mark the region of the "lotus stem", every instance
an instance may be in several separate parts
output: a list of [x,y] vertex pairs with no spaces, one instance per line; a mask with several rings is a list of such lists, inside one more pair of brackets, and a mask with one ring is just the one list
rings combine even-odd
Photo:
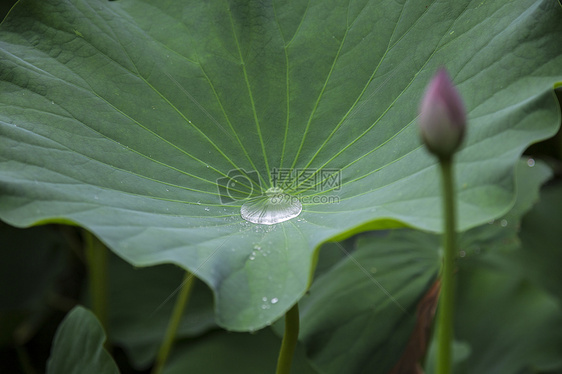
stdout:
[[93,311],[104,328],[107,332],[108,328],[107,309],[107,249],[104,244],[91,233],[85,230],[85,237],[86,254],[89,274],[89,286]]
[[279,355],[276,374],[290,374],[294,352],[297,344],[299,332],[299,315],[298,302],[285,314],[285,330]]
[[456,249],[456,227],[455,204],[454,186],[453,177],[453,164],[452,157],[442,157],[440,160],[442,178],[443,202],[443,218],[444,222],[443,243],[444,254],[443,261],[441,279],[442,277],[442,284],[437,325],[438,341],[437,364],[437,374],[450,374],[452,366],[452,355],[451,350],[453,335],[455,285],[454,280],[454,272]]
[[174,308],[171,316],[168,325],[165,335],[157,355],[155,363],[151,374],[160,374],[162,371],[166,363],[172,348],[177,332],[180,323],[191,292],[195,277],[188,271],[186,271],[183,280],[181,289],[176,300]]

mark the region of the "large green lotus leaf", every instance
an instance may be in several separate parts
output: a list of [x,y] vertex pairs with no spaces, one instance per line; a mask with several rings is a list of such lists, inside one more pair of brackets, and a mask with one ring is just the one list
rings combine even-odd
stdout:
[[61,373],[74,374],[118,374],[119,370],[109,353],[104,349],[103,344],[105,340],[105,334],[101,325],[92,312],[78,305],[67,315],[57,330],[54,340],[50,358],[47,364],[47,374],[57,374]]
[[[435,160],[420,146],[415,121],[422,92],[436,69],[445,63],[465,99],[471,123],[464,149],[458,156],[459,229],[466,229],[502,215],[514,200],[513,167],[524,147],[555,132],[559,122],[559,109],[552,93],[553,83],[562,79],[561,8],[549,0],[422,2],[414,1],[181,1],[21,0],[1,25],[0,110],[0,217],[16,227],[54,221],[76,223],[89,229],[124,259],[138,267],[171,262],[193,271],[214,290],[218,324],[237,331],[261,328],[283,314],[308,288],[319,244],[365,230],[405,225],[438,232],[440,225],[439,179]],[[272,225],[259,225],[243,221],[240,212],[244,197],[258,195],[275,184],[303,201],[300,217]],[[265,305],[263,299],[279,301]]]

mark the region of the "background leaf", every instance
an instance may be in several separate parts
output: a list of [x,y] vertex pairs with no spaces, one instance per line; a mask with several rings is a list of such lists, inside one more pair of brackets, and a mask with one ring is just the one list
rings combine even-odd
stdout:
[[[346,257],[315,279],[308,293],[300,302],[302,324],[300,337],[306,348],[307,354],[314,366],[322,373],[366,373],[375,372],[388,373],[396,365],[414,331],[420,299],[427,293],[437,277],[440,265],[441,238],[433,234],[410,230],[394,230],[386,234],[373,233],[359,237],[353,250],[348,247],[339,247]],[[493,281],[483,287],[474,273],[479,267],[490,268],[481,257],[496,253],[496,260],[505,262],[504,268],[509,268],[509,258],[519,242],[517,238],[521,218],[537,200],[540,187],[553,174],[544,163],[524,158],[519,162],[516,170],[517,182],[517,198],[513,208],[496,222],[472,229],[463,234],[459,243],[458,266],[472,264],[469,272],[462,267],[457,276],[466,289],[459,290],[461,302],[458,313],[459,336],[465,338],[464,334],[471,334],[472,327],[462,325],[470,322],[482,325],[480,339],[486,339],[485,331],[505,329],[509,331],[509,326],[499,319],[490,324],[482,323],[482,311],[472,314],[466,310],[485,309],[491,302],[482,300],[476,294],[495,287]],[[472,344],[481,345],[485,343],[468,339],[470,343],[462,342],[457,343],[459,360],[468,358]],[[493,304],[508,311],[521,295],[508,294]],[[533,330],[522,321],[519,333],[522,339]],[[541,293],[531,289],[526,291],[531,299],[541,303]],[[432,361],[434,353],[430,353],[427,373],[434,372]],[[490,292],[492,298],[507,290],[501,288]],[[478,373],[486,367],[483,363],[469,373]],[[505,372],[493,364],[491,372]],[[521,313],[526,313],[539,305],[533,305]],[[514,344],[511,336],[504,344]],[[505,276],[501,275],[498,281],[501,285]],[[417,360],[414,356],[404,360]],[[495,351],[496,356],[502,353]]]
[[[0,29],[0,163],[0,217],[12,225],[25,226],[47,222],[74,222],[92,231],[120,256],[137,267],[171,262],[193,271],[214,290],[218,324],[232,330],[254,330],[273,322],[303,295],[310,282],[318,246],[328,240],[338,240],[366,230],[408,225],[437,232],[440,228],[440,197],[435,162],[420,145],[415,124],[418,102],[435,68],[445,63],[467,104],[470,126],[464,150],[458,156],[457,181],[459,188],[460,228],[464,230],[503,215],[514,201],[513,167],[526,145],[554,134],[561,118],[551,87],[562,78],[561,8],[550,0],[493,1],[421,2],[312,0],[308,2],[167,1],[23,0],[14,8]],[[245,222],[240,216],[241,199],[226,204],[224,188],[232,170],[244,170],[262,185],[255,193],[275,185],[274,167],[296,171],[286,189],[302,201],[304,209],[298,218],[266,227]],[[313,184],[299,177],[308,170],[318,170]],[[263,310],[263,298],[279,301]],[[338,185],[331,176],[334,170],[342,170]]]
[[[485,240],[468,246],[467,257],[459,261],[456,312],[456,336],[465,353],[457,363],[455,373],[504,373],[508,374],[546,372],[558,372],[562,367],[562,317],[562,307],[559,296],[561,292],[560,282],[556,282],[559,272],[556,265],[561,255],[558,227],[562,224],[560,215],[562,190],[559,183],[545,186],[541,191],[541,200],[527,213],[530,208],[529,202],[537,200],[537,182],[546,179],[548,173],[544,173],[544,164],[538,163],[534,166],[543,170],[519,167],[518,201],[512,211],[503,218],[492,224],[465,233],[465,239],[469,238],[472,231],[489,234]],[[432,372],[434,367],[434,353],[430,352],[426,368],[427,372]],[[516,218],[516,213],[526,213],[522,220]],[[513,236],[516,232],[522,240],[513,241]],[[483,239],[484,235],[475,235],[471,237]],[[503,235],[497,227],[502,227]]]
[[37,310],[44,306],[49,296],[53,296],[55,282],[60,274],[65,263],[64,253],[61,249],[66,247],[66,244],[61,236],[56,234],[52,227],[35,227],[28,230],[16,229],[0,223],[0,238],[2,238],[2,261],[0,261],[0,289],[2,297],[0,299],[0,312]]
[[[112,342],[124,348],[134,365],[140,368],[145,368],[153,362],[164,335],[177,295],[173,294],[182,283],[184,271],[176,266],[172,265],[163,265],[146,268],[134,268],[116,256],[111,256],[108,269],[109,289],[108,311],[109,315],[109,336]],[[202,282],[196,281],[191,292],[190,300],[176,334],[177,338],[195,337],[215,327],[212,294]]]
[[118,374],[119,371],[115,363],[107,351],[102,347],[105,340],[105,334],[102,327],[94,315],[88,310],[82,307],[78,306],[71,311],[62,323],[57,331],[53,345],[52,353],[47,365],[47,374],[54,374],[62,373],[73,374]]
[[523,219],[521,232],[522,250],[518,254],[521,271],[525,274],[541,288],[547,291],[562,303],[562,275],[558,266],[562,260],[562,251],[560,245],[562,241],[562,233],[560,229],[562,225],[562,185],[558,183],[551,186],[546,186],[541,192],[541,201]]
[[[272,333],[270,329],[265,329],[253,334],[239,333],[230,333],[223,331],[214,332],[196,343],[184,342],[176,345],[169,362],[164,371],[165,374],[170,374],[191,372],[198,373],[230,373],[234,374],[257,373],[275,373],[276,363],[282,341]],[[297,345],[292,366],[292,372],[302,374],[316,374],[307,362],[302,345]]]
[[531,283],[525,276],[518,272],[506,258],[497,253],[491,253],[467,263],[459,270],[459,295],[456,306],[457,314],[456,335],[459,340],[469,343],[472,353],[463,364],[467,373],[495,373],[500,372],[508,374],[542,372],[549,372],[562,369],[562,309],[559,301],[551,295]]
[[[75,305],[74,299],[80,291],[81,267],[64,252],[69,250],[68,242],[63,235],[64,231],[54,225],[19,229],[0,223],[0,369],[0,373],[17,373],[17,369],[25,360],[26,354],[31,351],[40,360],[35,369],[39,371],[45,371],[45,363],[50,353],[50,346],[56,327],[64,316],[59,310],[66,312]],[[47,323],[52,323],[54,327],[44,328]],[[72,276],[69,270],[73,270]]]
[[383,237],[362,237],[358,239],[356,250],[329,272],[315,280],[308,294],[300,302],[302,327],[300,337],[305,344],[308,355],[314,364],[323,373],[369,373],[375,369],[385,374],[396,364],[413,330],[416,320],[416,304],[435,280],[439,267],[438,253],[439,237],[409,230],[396,230]]

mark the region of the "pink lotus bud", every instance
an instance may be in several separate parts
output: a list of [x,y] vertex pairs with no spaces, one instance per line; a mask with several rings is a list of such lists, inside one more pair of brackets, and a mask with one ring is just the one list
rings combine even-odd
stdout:
[[451,157],[453,153],[457,151],[463,139],[466,125],[466,114],[462,100],[458,92],[452,83],[446,70],[442,68],[435,75],[427,88],[420,108],[419,125],[422,137],[429,150],[440,158],[447,157]]

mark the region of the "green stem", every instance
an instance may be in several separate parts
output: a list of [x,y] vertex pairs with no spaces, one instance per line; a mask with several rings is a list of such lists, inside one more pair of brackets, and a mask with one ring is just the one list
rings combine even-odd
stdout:
[[157,355],[155,364],[152,370],[152,374],[160,374],[162,371],[165,365],[169,355],[180,323],[189,298],[195,277],[190,272],[186,271],[180,292],[176,300],[174,308],[163,340]]
[[456,251],[456,227],[455,204],[454,186],[453,177],[453,163],[452,158],[442,158],[440,161],[442,177],[443,207],[443,213],[444,226],[443,241],[444,255],[442,273],[441,292],[437,325],[438,341],[437,364],[437,374],[451,374],[452,360],[451,348],[453,336],[454,292],[455,287],[454,280],[454,266]]
[[299,317],[298,302],[285,314],[285,330],[281,348],[279,355],[276,374],[290,374],[294,351],[297,343],[299,332]]
[[89,285],[93,311],[106,331],[107,333],[107,250],[104,244],[99,241],[94,235],[89,232],[85,231],[86,252],[89,275]]

